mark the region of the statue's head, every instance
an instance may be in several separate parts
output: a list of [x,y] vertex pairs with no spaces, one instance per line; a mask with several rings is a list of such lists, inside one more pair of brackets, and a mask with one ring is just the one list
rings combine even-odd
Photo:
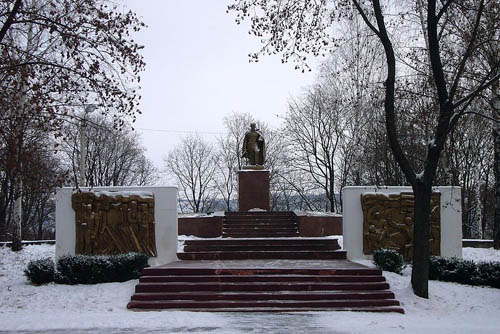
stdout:
[[250,126],[251,130],[255,130],[256,128],[256,124],[255,123],[251,123]]

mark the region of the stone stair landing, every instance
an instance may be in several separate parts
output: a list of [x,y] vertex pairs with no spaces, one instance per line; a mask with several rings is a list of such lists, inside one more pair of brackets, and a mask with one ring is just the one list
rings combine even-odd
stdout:
[[341,251],[337,239],[312,238],[224,238],[226,239],[186,240],[184,246],[184,252],[177,253],[179,260],[236,260],[259,259],[308,259],[312,260],[323,259],[346,259],[345,251]]

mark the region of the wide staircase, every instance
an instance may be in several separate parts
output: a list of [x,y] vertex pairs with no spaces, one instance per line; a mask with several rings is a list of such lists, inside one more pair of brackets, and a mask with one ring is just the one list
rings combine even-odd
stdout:
[[346,260],[346,253],[340,249],[337,239],[321,238],[299,238],[294,213],[249,212],[245,213],[227,213],[223,229],[223,238],[186,240],[183,252],[178,252],[179,261],[156,267],[144,269],[128,308],[138,310],[181,309],[195,311],[248,311],[255,312],[337,310],[404,313],[380,270],[371,268]]
[[222,236],[224,238],[259,238],[268,237],[272,238],[283,237],[299,237],[298,227],[296,221],[296,215],[292,212],[267,212],[227,212],[223,223]]

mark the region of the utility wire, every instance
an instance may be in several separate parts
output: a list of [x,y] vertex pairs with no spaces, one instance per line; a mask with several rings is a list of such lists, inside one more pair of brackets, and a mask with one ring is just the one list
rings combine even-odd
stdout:
[[197,131],[192,131],[174,130],[156,129],[140,128],[136,128],[137,130],[150,131],[158,132],[175,133],[197,134],[205,134],[218,135],[222,135],[225,133],[221,132],[217,132]]

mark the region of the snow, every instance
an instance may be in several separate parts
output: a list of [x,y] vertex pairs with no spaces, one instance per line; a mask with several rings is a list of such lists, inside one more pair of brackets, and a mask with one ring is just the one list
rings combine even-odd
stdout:
[[479,262],[483,261],[490,262],[500,262],[500,251],[493,248],[480,248],[465,247],[463,250],[463,259],[467,260],[471,260],[475,262]]
[[138,196],[139,197],[145,199],[153,198],[154,196],[153,192],[147,191],[114,191],[96,190],[98,191],[90,190],[78,190],[80,191],[75,191],[75,193],[80,192],[90,192],[94,193],[96,197],[100,197],[101,195],[105,195],[112,198],[115,198],[119,196],[124,197]]
[[299,216],[304,216],[302,215],[308,216],[327,217],[342,217],[342,214],[337,213],[333,212],[327,212],[309,211],[294,211],[295,214]]
[[[125,309],[138,280],[125,282],[75,286],[51,284],[40,286],[29,285],[22,272],[29,260],[54,256],[55,245],[31,245],[14,254],[9,248],[0,247],[0,317],[1,331],[8,333],[18,332],[29,333],[33,332],[114,333],[262,333],[353,333],[368,332],[373,334],[386,333],[498,333],[500,326],[500,289],[462,285],[453,283],[434,281],[429,282],[430,299],[423,299],[415,296],[410,289],[411,268],[406,268],[401,275],[384,272],[392,290],[406,311],[406,315],[344,312],[257,313],[218,313],[171,311],[153,312],[133,312]],[[489,249],[463,248],[464,258],[476,261],[500,261],[500,251]],[[181,237],[183,241],[194,237]]]
[[194,213],[178,214],[178,218],[191,218],[210,217],[218,217],[226,215],[224,211],[217,211],[210,214],[204,213]]
[[222,236],[221,236],[214,238],[203,238],[190,235],[178,235],[177,252],[183,252],[185,241],[186,240],[207,240],[222,239]]

